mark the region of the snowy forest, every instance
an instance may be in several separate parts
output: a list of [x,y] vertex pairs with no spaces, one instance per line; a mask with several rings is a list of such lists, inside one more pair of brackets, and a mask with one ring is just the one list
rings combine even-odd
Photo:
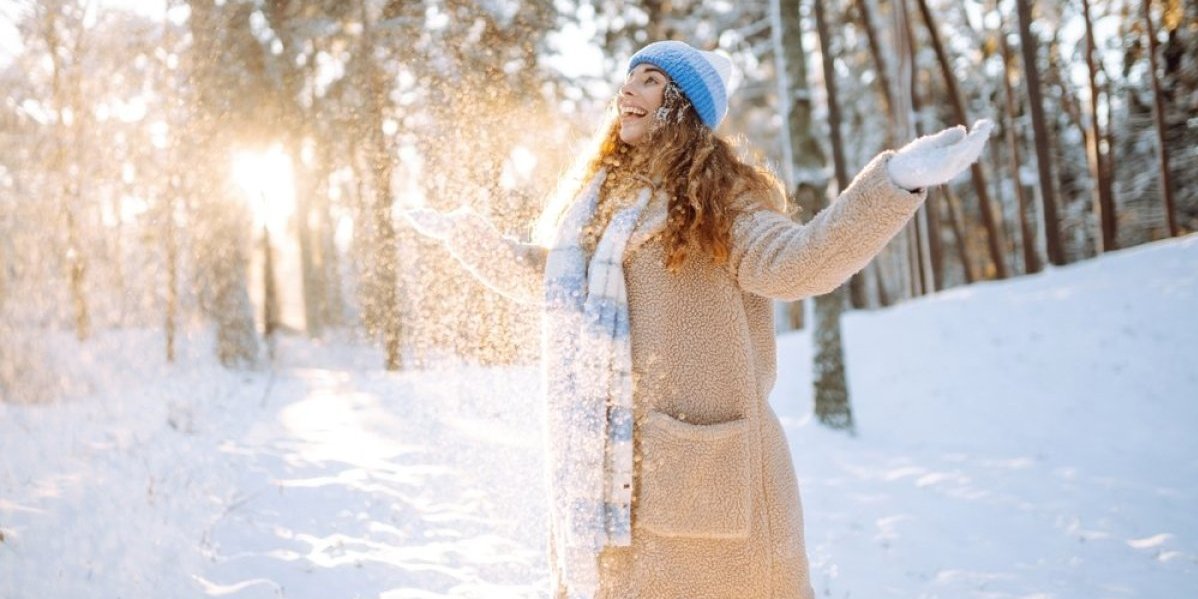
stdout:
[[[779,349],[778,411],[792,444],[807,511],[813,585],[822,597],[1182,597],[1198,585],[1195,350],[1198,338],[1198,4],[1197,0],[594,0],[4,0],[0,16],[0,597],[114,596],[541,597],[545,589],[535,425],[511,411],[533,411],[539,313],[492,293],[396,214],[411,207],[473,208],[512,238],[525,240],[608,110],[632,52],[654,40],[675,39],[727,54],[737,68],[723,135],[786,183],[793,217],[803,223],[825,208],[874,155],[923,135],[986,117],[997,124],[982,159],[949,184],[934,188],[914,219],[869,265],[832,294],[776,307]],[[863,498],[872,493],[910,508],[889,511]]]
[[71,331],[82,343],[100,330],[160,328],[168,360],[178,336],[198,327],[214,327],[220,361],[229,366],[261,363],[274,330],[319,337],[333,331],[357,332],[385,348],[386,369],[411,368],[438,351],[494,362],[529,360],[531,320],[450,268],[427,267],[445,258],[391,216],[398,205],[474,206],[512,235],[523,235],[613,93],[620,65],[641,43],[675,37],[732,55],[742,74],[726,130],[791,184],[799,218],[808,218],[876,152],[925,132],[987,116],[1000,125],[988,154],[967,176],[932,194],[915,227],[848,286],[850,307],[866,309],[974,282],[1014,277],[1198,229],[1198,125],[1198,4],[1191,2],[912,2],[778,2],[773,3],[623,2],[228,2],[223,3],[10,2],[5,11],[0,199],[0,346],[0,383],[6,395],[47,394],[69,381],[20,380],[43,376],[38,339],[47,331]]

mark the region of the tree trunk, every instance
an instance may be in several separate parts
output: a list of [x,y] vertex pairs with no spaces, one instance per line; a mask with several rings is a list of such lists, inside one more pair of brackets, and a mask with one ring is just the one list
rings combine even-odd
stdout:
[[944,229],[940,219],[939,208],[941,201],[941,194],[928,194],[925,204],[921,209],[925,217],[922,223],[925,229],[928,252],[930,263],[931,291],[935,292],[945,288],[946,284],[944,274],[944,251],[941,233]]
[[[1071,156],[1073,148],[1066,146],[1061,133],[1071,126],[1076,132],[1078,139],[1083,140],[1082,147],[1083,154],[1090,133],[1086,125],[1081,101],[1076,90],[1066,76],[1071,65],[1061,63],[1064,53],[1060,51],[1060,30],[1058,27],[1046,41],[1045,46],[1046,63],[1043,72],[1043,80],[1046,86],[1055,85],[1059,93],[1049,102],[1060,108],[1059,112],[1064,118],[1049,118],[1050,138],[1053,144],[1052,156]],[[1079,206],[1075,209],[1069,205],[1087,194],[1085,182],[1090,173],[1087,166],[1079,169],[1080,161],[1063,159],[1055,163],[1057,190],[1056,197],[1060,199],[1059,209],[1063,215],[1077,214],[1073,219],[1066,217],[1062,223],[1062,227],[1080,233],[1063,238],[1067,261],[1070,256],[1086,257],[1097,254],[1097,248],[1101,247],[1100,231],[1085,224],[1089,220],[1087,207]]]
[[1048,258],[1052,264],[1060,266],[1066,263],[1060,234],[1056,195],[1054,191],[1051,162],[1051,146],[1043,107],[1039,71],[1037,65],[1037,43],[1030,29],[1031,13],[1030,0],[1015,0],[1018,16],[1019,32],[1030,106],[1037,158],[1037,164],[1043,209],[1044,226]]
[[882,307],[886,307],[891,305],[890,296],[886,289],[886,287],[881,267],[875,262],[872,271],[875,278],[875,284],[877,291],[879,305]]
[[[1108,76],[1105,81],[1104,92],[1108,100],[1105,104],[1105,118],[1107,125],[1105,132],[1105,139],[1107,151],[1103,154],[1105,171],[1108,175],[1107,183],[1110,187],[1110,196],[1113,205],[1118,206],[1118,200],[1115,190],[1116,174],[1117,170],[1114,161],[1116,146],[1114,132],[1115,128],[1114,123],[1113,104],[1112,100],[1115,96],[1115,84],[1112,77]],[[1116,216],[1116,212],[1112,209],[1112,216],[1115,220],[1113,227],[1115,244],[1118,246],[1119,229]],[[1120,29],[1119,38],[1121,39],[1125,37]]]
[[836,75],[826,19],[823,0],[814,0],[814,12],[817,28],[817,34],[821,51],[823,75],[828,105],[828,118],[830,142],[832,153],[835,180],[837,184],[837,193],[843,192],[849,182],[840,129],[841,125],[841,118],[836,79]]
[[272,360],[275,356],[275,350],[276,340],[275,335],[279,322],[279,303],[274,266],[274,250],[268,226],[264,223],[262,233],[263,268],[262,272],[263,282],[263,331],[268,350],[268,355]]
[[311,174],[305,170],[297,154],[293,161],[296,165],[295,173],[296,185],[296,232],[299,243],[301,263],[301,279],[306,331],[310,337],[318,337],[322,334],[323,324],[320,318],[318,273],[313,243],[313,232],[310,224],[312,212],[311,191],[312,179]]
[[246,222],[244,205],[230,201],[228,190],[230,185],[228,132],[219,124],[229,96],[238,92],[228,89],[218,75],[221,66],[213,62],[221,53],[217,33],[225,29],[227,22],[220,13],[221,7],[197,0],[189,0],[190,13],[189,26],[193,41],[193,65],[189,75],[195,89],[195,166],[187,171],[196,184],[187,187],[199,197],[196,210],[198,271],[204,282],[202,304],[216,326],[218,360],[226,367],[248,367],[258,364],[258,348],[252,305],[249,298],[246,276],[249,226]]
[[[890,74],[887,67],[888,63],[882,51],[882,45],[878,40],[877,30],[873,29],[873,8],[870,0],[857,0],[857,9],[866,38],[870,45],[870,55],[873,60],[873,67],[877,73],[879,90],[887,117],[887,138],[884,146],[894,147],[899,139],[896,130],[900,115],[894,98],[895,90],[890,81]],[[890,304],[890,297],[885,288],[882,265],[876,259],[870,265],[877,289],[878,305],[885,307]]]
[[[893,126],[898,143],[905,141],[917,136],[918,128],[915,117],[916,108],[915,97],[914,68],[915,63],[912,42],[912,32],[906,8],[906,0],[898,0],[891,3],[891,28],[897,75],[892,96]],[[898,288],[905,291],[907,297],[913,297],[918,294],[914,288],[916,277],[916,270],[910,259],[913,250],[912,233],[909,229],[898,236],[899,242],[896,248],[899,255],[896,261],[900,266],[897,270]],[[919,209],[927,210],[926,204]]]
[[164,326],[166,342],[166,360],[171,363],[175,362],[176,352],[175,342],[178,319],[178,242],[174,219],[174,215],[178,181],[172,173],[162,217],[162,225],[165,248],[167,277],[166,290],[166,302],[164,318]]
[[[957,259],[961,261],[961,270],[967,285],[978,280],[973,271],[973,261],[969,257],[969,245],[966,241],[966,235],[957,219],[957,212],[960,208],[950,205],[948,200],[949,196],[948,188],[940,190],[938,194],[943,201],[938,202],[945,207],[949,212],[949,229],[952,233],[957,250]],[[939,219],[939,210],[937,210],[937,219]]]
[[[375,315],[382,321],[375,324],[382,333],[385,355],[386,370],[399,370],[402,366],[402,328],[398,291],[398,246],[396,232],[391,217],[391,181],[393,165],[383,133],[384,105],[388,96],[387,82],[373,55],[375,48],[374,33],[368,25],[362,35],[362,49],[367,80],[365,124],[372,182],[373,199],[369,209],[375,233],[375,243],[371,266],[371,273],[379,309]],[[366,22],[365,7],[362,21]]]
[[1099,253],[1117,249],[1115,209],[1111,194],[1111,175],[1106,166],[1106,160],[1102,147],[1103,136],[1098,122],[1099,108],[1099,88],[1097,82],[1097,69],[1094,58],[1096,47],[1090,11],[1089,0],[1081,0],[1085,31],[1085,55],[1087,66],[1090,95],[1090,133],[1087,138],[1087,152],[1094,181],[1094,211],[1099,216],[1100,236]]
[[1009,150],[1009,167],[1011,174],[1013,188],[1017,198],[1022,254],[1025,273],[1038,273],[1042,267],[1039,260],[1033,227],[1029,220],[1031,205],[1027,197],[1020,175],[1021,166],[1019,141],[1016,130],[1018,119],[1015,94],[1010,81],[1015,76],[1009,45],[1007,41],[1003,14],[999,10],[999,26],[998,35],[1003,63],[1004,108],[1006,119],[1004,128],[1006,144]]
[[[929,194],[927,200],[919,209],[907,236],[910,250],[909,254],[913,296],[924,296],[936,289],[935,276],[930,272],[933,264],[940,261],[940,257],[930,255],[933,248],[939,250],[939,244],[932,244],[931,237],[938,237],[938,233],[934,235],[928,231],[939,231],[929,224],[934,220],[939,220],[934,217],[936,194]],[[909,92],[909,100],[913,117],[921,112],[922,106],[920,93],[912,76]],[[910,128],[913,132],[912,137],[919,137],[925,133],[918,119],[912,118]],[[913,65],[915,64],[914,46],[912,44],[910,58]],[[908,23],[908,38],[913,39]]]
[[[176,359],[176,341],[179,319],[178,267],[179,259],[179,235],[175,219],[177,206],[183,192],[183,179],[181,171],[182,139],[173,123],[183,115],[178,114],[181,103],[177,90],[169,85],[164,95],[169,101],[168,118],[172,123],[170,130],[170,138],[165,155],[167,163],[165,170],[166,190],[158,204],[157,224],[162,233],[166,276],[163,321],[165,344],[165,358],[168,363],[174,363]],[[174,26],[165,26],[163,32],[163,47],[168,53],[176,49],[179,39]],[[177,80],[173,65],[164,59],[162,65],[169,74],[165,79],[172,83]]]
[[893,0],[891,4],[893,49],[896,60],[897,79],[895,83],[895,92],[892,96],[896,131],[899,141],[903,142],[914,137],[915,130],[915,118],[912,100],[914,89],[914,74],[915,64],[912,43],[912,33],[906,6],[906,0]]
[[968,243],[967,233],[965,229],[963,214],[960,201],[950,186],[943,186],[943,192],[947,198],[950,215],[950,224],[955,236],[960,260],[963,266],[963,273],[967,283],[972,283],[978,279]]
[[[987,232],[987,240],[991,259],[995,266],[995,277],[1004,280],[1008,275],[1004,258],[1001,219],[995,216],[986,186],[983,170],[979,162],[974,162],[971,166],[973,187],[977,197],[983,224]],[[941,68],[956,119],[963,125],[970,126],[966,111],[964,98],[959,88],[948,56],[940,40],[936,23],[927,5],[927,0],[916,0],[929,34],[929,39]]]
[[923,245],[924,239],[917,221],[915,226],[907,228],[909,246],[911,250],[908,254],[910,272],[912,273],[912,284],[911,293],[913,297],[920,297],[927,294],[926,275],[924,268],[924,259]]
[[320,183],[314,187],[314,212],[317,224],[314,231],[316,243],[317,265],[319,320],[322,324],[335,327],[343,324],[344,302],[341,292],[341,279],[338,252],[335,241],[335,228],[330,209],[329,180],[331,170],[328,144],[318,139],[316,155],[316,180]]
[[874,63],[877,75],[878,87],[887,117],[887,133],[885,143],[885,147],[894,147],[897,142],[894,129],[895,119],[894,104],[887,66],[872,19],[872,9],[870,5],[870,0],[855,0],[862,27],[866,33],[869,50]]
[[[845,371],[840,318],[844,304],[846,290],[843,285],[831,292],[815,298],[816,316],[816,350],[814,375],[815,413],[821,423],[834,429],[853,431],[854,427]],[[835,70],[831,53],[831,42],[824,9],[824,0],[814,0],[814,11],[822,58],[822,65],[828,105],[830,137],[838,193],[843,192],[849,183],[840,133],[840,117]],[[861,285],[860,272],[852,275]]]
[[1158,46],[1155,29],[1151,15],[1152,0],[1145,0],[1143,10],[1145,32],[1148,39],[1148,48],[1149,68],[1153,93],[1153,111],[1158,149],[1158,168],[1163,206],[1169,237],[1176,237],[1180,235],[1180,229],[1177,221],[1173,195],[1172,182],[1169,167],[1169,153],[1165,135],[1166,126],[1165,119],[1165,107],[1159,75],[1156,55]]
[[[73,176],[68,166],[68,140],[78,136],[82,110],[74,101],[80,94],[68,92],[67,86],[79,86],[78,73],[68,79],[63,62],[65,56],[80,57],[64,46],[60,34],[60,22],[63,11],[60,1],[41,8],[43,12],[38,20],[47,49],[51,74],[51,99],[54,109],[55,146],[50,170],[60,181],[59,211],[62,215],[66,238],[67,277],[76,339],[83,341],[90,336],[91,323],[86,294],[87,253],[81,245],[78,223],[76,218],[78,182],[71,183],[71,177],[81,175],[81,169],[76,168]],[[74,29],[76,35],[82,35],[83,28],[80,22],[78,27]],[[68,108],[73,117],[69,124],[66,119]],[[73,159],[78,167],[77,145]]]
[[[787,129],[783,145],[783,173],[787,182],[792,201],[800,207],[797,218],[801,220],[804,213],[813,215],[821,205],[827,183],[820,174],[826,162],[824,152],[812,134],[812,102],[807,80],[807,65],[801,37],[800,0],[771,0],[773,44],[775,48],[776,66],[781,108]],[[788,311],[792,328],[801,328],[803,324],[803,300],[790,304]]]
[[303,141],[311,135],[312,117],[306,114],[300,98],[305,80],[315,77],[315,60],[308,60],[305,66],[298,66],[294,58],[303,46],[295,30],[305,25],[301,21],[297,23],[297,3],[290,0],[268,0],[266,14],[270,24],[282,46],[282,54],[288,59],[277,62],[282,70],[280,85],[273,90],[276,107],[280,116],[278,136],[282,139],[286,152],[292,158],[296,213],[296,234],[300,251],[302,296],[304,307],[304,327],[309,336],[319,336],[321,332],[317,294],[317,283],[314,262],[310,223],[312,186],[315,180],[302,158]]
[[[988,144],[989,148],[989,172],[993,174],[994,187],[993,194],[1002,217],[1000,221],[1003,231],[1003,257],[1006,262],[1010,276],[1016,276],[1021,272],[1015,253],[1015,245],[1019,237],[1017,230],[1018,224],[1015,218],[1007,218],[1008,211],[1005,207],[1008,203],[1008,199],[1004,189],[1008,180],[1001,175],[1007,170],[1007,165],[1004,155],[1005,146],[1003,141],[999,140]],[[1005,126],[1005,117],[1000,113],[994,115],[993,119],[997,128],[1002,131]]]

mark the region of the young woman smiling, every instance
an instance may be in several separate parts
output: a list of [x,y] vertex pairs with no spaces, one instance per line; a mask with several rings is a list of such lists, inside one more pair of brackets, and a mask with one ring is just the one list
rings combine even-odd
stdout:
[[971,133],[958,126],[876,155],[832,204],[804,225],[784,215],[785,198],[775,177],[743,162],[715,131],[727,112],[730,60],[674,40],[647,45],[631,57],[625,81],[613,103],[617,116],[599,132],[601,140],[574,200],[542,216],[555,233],[545,246],[504,239],[483,217],[464,209],[446,215],[419,209],[403,213],[417,230],[445,242],[451,253],[488,286],[516,300],[537,303],[543,310],[542,360],[546,442],[550,577],[553,597],[668,598],[812,598],[799,489],[786,438],[768,400],[776,372],[772,299],[792,300],[830,292],[862,268],[898,233],[926,198],[926,187],[949,181],[978,158],[992,125],[980,120]]

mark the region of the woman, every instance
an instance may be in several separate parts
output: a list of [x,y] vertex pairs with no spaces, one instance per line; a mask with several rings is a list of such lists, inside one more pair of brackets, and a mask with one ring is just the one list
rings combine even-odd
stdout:
[[833,204],[803,226],[783,215],[784,199],[774,178],[741,162],[715,131],[727,111],[728,59],[673,40],[647,45],[630,59],[627,76],[614,103],[619,116],[607,127],[577,197],[561,209],[546,213],[555,233],[547,247],[506,240],[481,217],[466,210],[443,215],[421,209],[405,213],[414,228],[441,240],[472,273],[497,292],[543,306],[543,358],[550,506],[549,549],[554,597],[812,598],[799,492],[786,438],[767,400],[776,375],[771,298],[791,300],[830,292],[870,261],[921,206],[928,186],[947,182],[979,157],[991,124],[980,120],[971,134],[959,126],[877,155]]

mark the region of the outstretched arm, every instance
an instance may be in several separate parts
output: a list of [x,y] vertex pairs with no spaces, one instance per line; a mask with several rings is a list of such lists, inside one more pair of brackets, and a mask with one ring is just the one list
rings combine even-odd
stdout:
[[906,223],[927,196],[926,190],[911,192],[896,186],[886,173],[885,164],[895,153],[887,151],[874,158],[832,204],[820,212],[808,223],[800,224],[773,210],[762,209],[741,213],[733,223],[731,252],[728,264],[740,287],[748,292],[767,297],[791,300],[828,293],[864,267]]
[[520,242],[505,237],[482,216],[466,209],[461,209],[445,214],[425,209],[411,209],[401,213],[411,226],[424,235],[441,241],[451,254],[478,280],[489,288],[519,303],[538,303],[542,297],[546,249],[540,246]]
[[992,126],[989,121],[982,120],[975,124],[973,132],[968,134],[959,126],[915,140],[898,151],[888,150],[875,157],[833,203],[805,224],[797,224],[784,215],[766,209],[750,210],[739,215],[733,223],[729,267],[743,290],[763,296],[791,300],[830,292],[866,266],[902,228],[927,197],[927,187],[947,182],[973,163],[979,155]]

